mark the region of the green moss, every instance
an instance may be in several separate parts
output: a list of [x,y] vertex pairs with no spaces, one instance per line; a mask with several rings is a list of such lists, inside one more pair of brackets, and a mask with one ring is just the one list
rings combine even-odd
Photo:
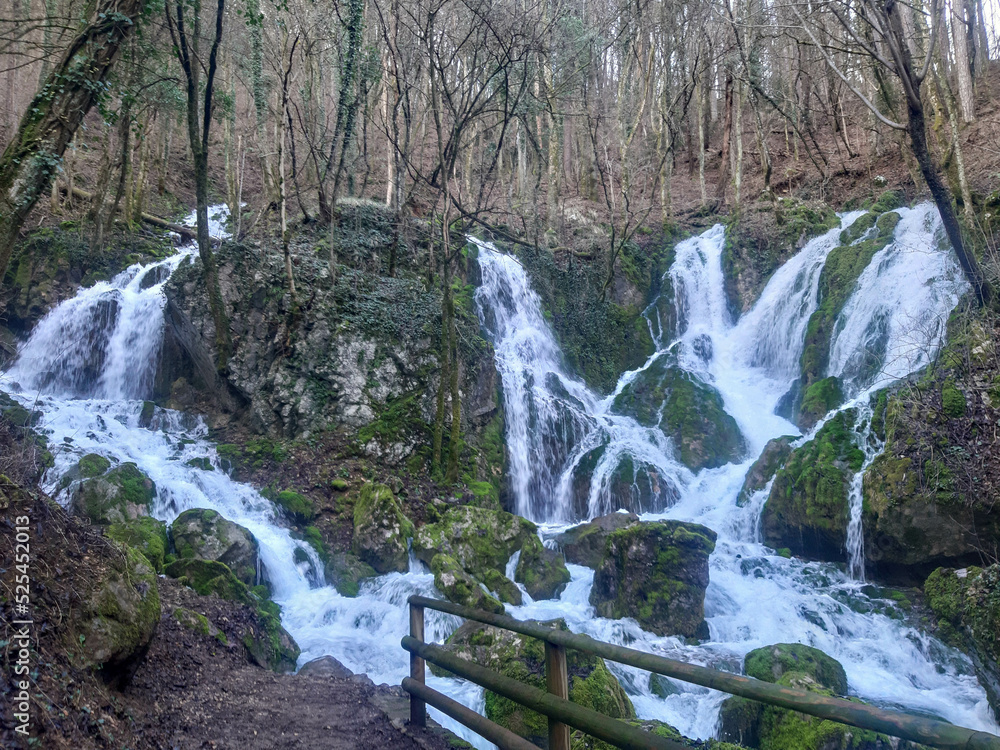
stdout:
[[220,562],[203,560],[192,558],[181,558],[165,567],[164,572],[167,576],[178,579],[201,595],[205,596],[214,594],[223,599],[248,604],[255,604],[257,598],[244,583],[238,579],[228,566]]
[[96,454],[88,454],[79,460],[78,466],[81,476],[85,478],[92,478],[100,476],[107,472],[111,466],[111,462],[103,456]]
[[779,644],[750,651],[746,656],[744,662],[744,673],[748,676],[768,682],[778,682],[785,673],[797,673],[806,674],[822,686],[831,690],[836,694],[843,695],[847,694],[848,685],[846,673],[840,663],[819,650],[802,644]]
[[[147,513],[156,495],[156,485],[133,463],[124,463],[102,475],[83,480],[78,487],[73,499],[74,507],[95,523],[106,525],[123,522]],[[97,462],[91,462],[90,467],[93,471],[101,464]]]
[[436,523],[426,525],[417,530],[413,543],[413,550],[417,558],[429,565],[436,553],[443,552],[457,559],[472,577],[483,580],[488,569],[503,570],[512,554],[522,548],[529,537],[538,535],[535,526],[526,520],[506,512],[468,506],[449,507]]
[[839,379],[835,377],[828,377],[815,382],[807,388],[803,396],[799,412],[800,418],[805,424],[815,424],[820,419],[843,402],[843,396]]
[[299,493],[289,490],[285,490],[278,493],[273,502],[297,521],[307,523],[315,517],[315,508],[313,502],[307,497]]
[[354,532],[352,550],[355,555],[382,574],[394,571],[405,572],[408,568],[408,549],[407,540],[414,536],[415,530],[413,523],[404,514],[401,505],[387,486],[368,482],[361,489],[353,508]]
[[428,427],[421,416],[420,401],[424,391],[417,390],[389,400],[379,412],[375,420],[358,431],[358,441],[363,445],[376,438],[383,444],[390,444],[407,440],[413,436],[426,434]]
[[881,214],[891,211],[904,205],[905,197],[902,191],[894,190],[887,190],[880,195],[870,209],[872,213]]
[[852,427],[856,414],[854,410],[847,410],[832,417],[817,433],[814,439],[792,452],[785,464],[775,475],[770,494],[763,510],[761,522],[765,543],[774,548],[789,548],[793,553],[813,559],[842,559],[849,513],[848,504],[849,484],[853,475],[863,466],[864,454],[856,445]]
[[[836,319],[854,289],[856,282],[875,254],[892,242],[896,225],[900,219],[899,213],[882,214],[875,222],[876,231],[866,239],[839,246],[830,252],[822,270],[819,283],[819,305],[810,318],[807,328],[804,347],[800,362],[802,382],[806,389],[822,378],[828,363],[830,344]],[[880,353],[872,352],[871,368],[880,367]],[[801,422],[799,426],[812,426],[805,422]]]
[[950,418],[960,418],[965,416],[967,406],[965,394],[956,386],[954,379],[949,378],[944,383],[941,390],[942,410],[944,414]]
[[190,467],[199,469],[203,471],[214,471],[214,467],[211,461],[208,457],[198,457],[187,460],[184,464]]
[[338,492],[342,492],[346,491],[350,489],[350,483],[346,479],[340,478],[336,478],[331,481],[331,487]]
[[460,605],[495,613],[501,614],[505,612],[503,604],[493,596],[482,589],[478,582],[469,575],[455,558],[444,554],[439,554],[433,558],[430,566],[433,573],[435,586],[448,600]]
[[490,591],[494,593],[501,602],[512,604],[516,606],[520,606],[523,598],[520,590],[516,584],[499,571],[491,569],[486,572],[482,581]]
[[544,547],[537,535],[527,539],[522,548],[515,574],[515,580],[523,584],[529,595],[534,599],[556,599],[571,578],[562,555]]
[[147,428],[151,425],[153,417],[155,413],[155,403],[151,401],[144,401],[143,406],[140,412],[139,421],[139,426],[143,428]]
[[106,531],[108,537],[137,549],[144,555],[157,573],[162,573],[164,566],[164,559],[168,545],[168,539],[165,523],[148,516],[144,516],[109,526]]
[[323,541],[322,535],[319,529],[315,526],[308,526],[303,531],[303,537],[315,550],[324,563],[328,562],[329,558],[329,553]]

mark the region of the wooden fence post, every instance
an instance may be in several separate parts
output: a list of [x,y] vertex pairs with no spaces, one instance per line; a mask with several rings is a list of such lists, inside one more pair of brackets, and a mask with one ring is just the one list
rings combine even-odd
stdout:
[[[410,635],[414,638],[422,642],[424,641],[424,607],[410,603],[409,607]],[[420,727],[426,726],[426,702],[412,693],[410,699],[410,723]],[[411,652],[410,657],[410,678],[421,684],[425,684],[425,663],[424,659]]]
[[[559,698],[569,700],[569,694],[568,673],[566,651],[564,647],[545,642],[545,651],[546,684],[548,692]],[[548,722],[548,744],[549,750],[570,750],[570,727],[549,717]]]

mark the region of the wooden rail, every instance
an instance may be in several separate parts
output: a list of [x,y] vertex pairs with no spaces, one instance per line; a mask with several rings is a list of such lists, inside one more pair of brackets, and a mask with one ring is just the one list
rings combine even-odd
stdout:
[[[411,723],[425,725],[427,703],[459,721],[504,749],[523,750],[525,741],[518,737],[516,742],[495,730],[507,731],[468,709],[456,710],[454,701],[424,685],[426,660],[548,717],[549,750],[570,750],[570,726],[621,748],[657,748],[679,750],[684,745],[651,734],[568,701],[567,648],[677,679],[769,704],[946,750],[1000,750],[1000,737],[920,716],[903,713],[787,687],[687,663],[596,640],[585,636],[421,596],[409,597],[410,635],[402,638],[402,647],[410,653],[411,675],[402,685],[411,695]],[[516,681],[458,657],[443,648],[424,642],[424,609],[432,609],[540,639],[545,645],[546,682],[547,692]]]

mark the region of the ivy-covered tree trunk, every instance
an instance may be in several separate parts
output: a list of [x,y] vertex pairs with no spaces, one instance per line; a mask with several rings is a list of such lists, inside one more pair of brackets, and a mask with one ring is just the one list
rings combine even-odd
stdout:
[[24,222],[39,198],[47,195],[64,153],[86,115],[105,91],[105,80],[119,53],[123,42],[132,31],[143,6],[143,0],[93,0],[84,15],[86,21],[42,84],[21,120],[17,131],[0,159],[0,285],[5,274],[14,245]]

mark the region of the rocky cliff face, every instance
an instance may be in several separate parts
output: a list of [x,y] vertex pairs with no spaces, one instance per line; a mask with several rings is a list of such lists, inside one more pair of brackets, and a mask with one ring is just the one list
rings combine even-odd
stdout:
[[[214,330],[197,263],[180,267],[167,287],[167,323],[156,396],[159,401],[175,407],[201,407],[222,424],[236,415],[256,431],[288,439],[306,438],[326,430],[345,430],[355,434],[362,451],[385,465],[418,468],[428,456],[439,378],[437,350],[440,342],[441,294],[436,288],[429,291],[414,267],[403,267],[396,278],[362,268],[339,266],[336,280],[329,277],[325,235],[300,236],[294,249],[297,298],[289,295],[281,258],[250,245],[224,244],[217,252],[222,293],[229,315],[234,351],[223,377],[214,370]],[[478,448],[499,437],[498,379],[492,360],[492,347],[480,334],[467,279],[476,277],[473,260],[453,285],[460,344],[460,384],[466,457],[473,464],[484,454]],[[502,463],[502,448],[481,461],[473,473],[486,477],[499,476]]]

